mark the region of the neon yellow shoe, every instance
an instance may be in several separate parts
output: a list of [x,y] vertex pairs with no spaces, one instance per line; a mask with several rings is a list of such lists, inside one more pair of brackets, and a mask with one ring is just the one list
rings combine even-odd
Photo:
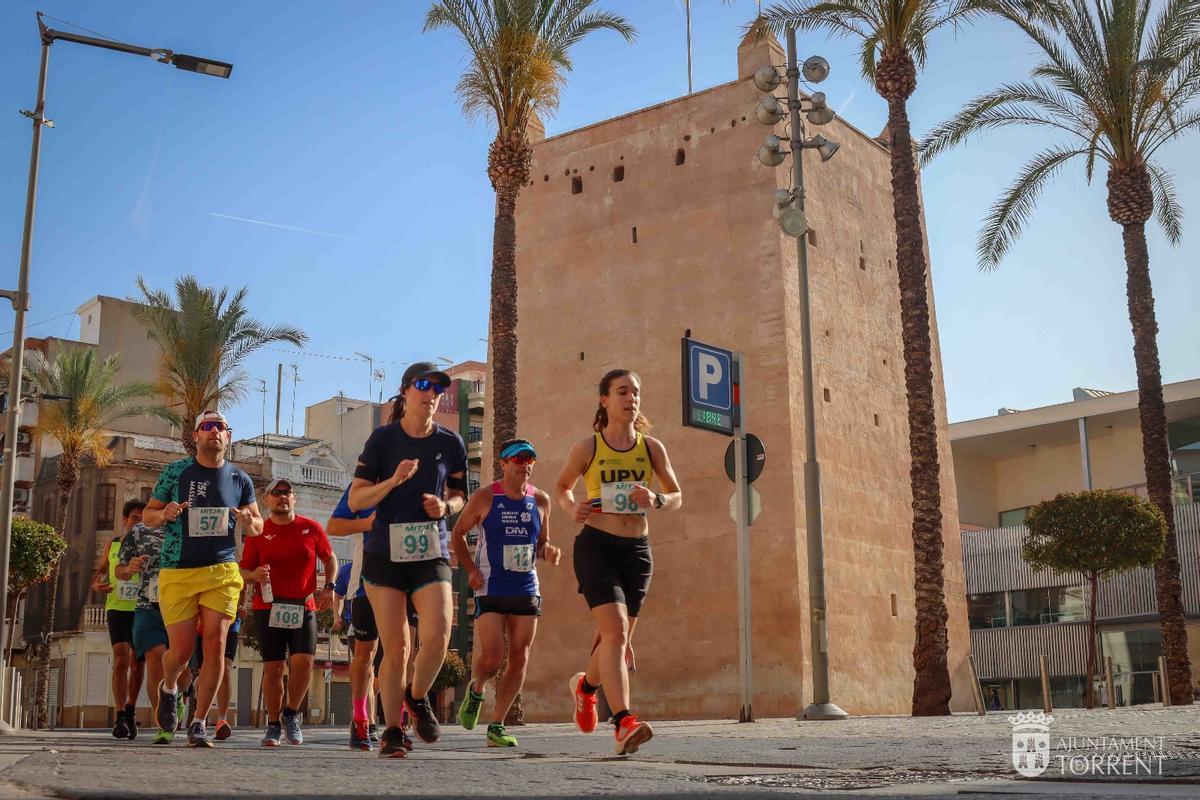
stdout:
[[477,694],[469,684],[467,696],[464,699],[458,711],[458,720],[461,726],[466,730],[472,730],[476,727],[484,698],[484,694]]
[[487,737],[489,747],[516,747],[519,741],[513,736],[507,733],[504,725],[499,723],[493,723],[488,726]]

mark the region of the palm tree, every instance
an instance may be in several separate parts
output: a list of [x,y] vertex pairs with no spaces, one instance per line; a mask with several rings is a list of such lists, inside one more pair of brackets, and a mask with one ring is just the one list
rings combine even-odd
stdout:
[[[58,489],[57,530],[67,541],[70,503],[84,461],[89,460],[101,469],[109,463],[112,453],[107,445],[111,435],[109,429],[117,420],[137,416],[154,416],[167,419],[173,417],[166,407],[145,401],[154,398],[154,387],[144,383],[118,383],[119,359],[115,354],[98,364],[94,348],[72,349],[63,348],[50,360],[37,351],[30,353],[29,377],[41,394],[57,397],[43,404],[36,431],[57,440],[62,450],[58,460],[56,481]],[[35,692],[39,726],[46,724],[50,639],[54,629],[60,563],[56,560],[43,599],[42,636],[34,648],[38,670]]]
[[1134,341],[1144,465],[1150,499],[1165,516],[1168,526],[1164,554],[1155,566],[1156,592],[1172,704],[1191,704],[1192,698],[1176,536],[1165,415],[1145,225],[1153,213],[1172,245],[1180,240],[1182,215],[1169,171],[1153,159],[1161,147],[1200,125],[1200,112],[1191,101],[1200,96],[1200,0],[1167,0],[1151,25],[1151,0],[1041,0],[1039,15],[1031,17],[1017,0],[988,0],[989,10],[1016,26],[1035,44],[1044,60],[1034,66],[1030,81],[1007,84],[974,100],[955,117],[934,129],[921,147],[924,161],[980,132],[1008,125],[1027,125],[1048,129],[1066,140],[1035,155],[989,213],[976,247],[982,268],[994,269],[1029,220],[1044,184],[1074,158],[1084,158],[1084,176],[1090,183],[1097,160],[1107,165],[1107,210],[1112,221],[1121,226],[1127,275],[1127,300]]
[[940,28],[972,15],[974,0],[797,0],[777,4],[762,13],[759,24],[775,32],[819,30],[856,41],[860,46],[860,70],[888,105],[887,139],[890,151],[896,250],[909,425],[916,615],[913,660],[915,673],[912,706],[913,715],[948,715],[951,687],[948,665],[947,610],[944,595],[943,527],[926,261],[917,174],[906,101],[916,89],[918,69],[925,64],[929,37]]
[[247,376],[241,366],[249,355],[270,343],[285,343],[300,347],[308,341],[308,335],[294,326],[268,326],[247,316],[246,287],[241,288],[230,297],[227,289],[216,290],[200,285],[194,276],[182,276],[175,281],[175,295],[150,289],[141,276],[136,281],[142,296],[134,313],[160,348],[160,377],[156,385],[159,395],[176,408],[182,407],[181,440],[188,453],[195,455],[192,421],[201,413],[224,404],[235,403],[244,397]]
[[469,50],[469,62],[456,88],[466,116],[494,118],[498,131],[488,150],[487,174],[496,194],[489,330],[493,424],[494,469],[498,470],[500,444],[516,436],[517,312],[516,242],[515,209],[520,190],[530,183],[532,147],[527,135],[527,125],[556,111],[566,74],[573,68],[568,54],[571,48],[594,31],[613,30],[632,43],[636,31],[619,15],[592,9],[596,0],[437,0],[428,11],[423,30],[454,28]]

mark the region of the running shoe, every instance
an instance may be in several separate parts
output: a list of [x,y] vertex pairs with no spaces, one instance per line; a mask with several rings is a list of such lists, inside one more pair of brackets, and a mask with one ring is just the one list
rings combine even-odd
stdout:
[[177,724],[175,730],[180,731],[184,730],[185,720],[187,719],[186,714],[186,699],[187,693],[176,692],[176,714]]
[[187,739],[189,747],[209,748],[213,748],[213,742],[207,735],[204,722],[200,721],[194,721],[188,729]]
[[499,723],[493,723],[488,726],[487,733],[488,747],[516,747],[519,741],[513,736],[507,733],[504,725]]
[[291,714],[291,715],[284,713],[281,718],[283,731],[289,744],[296,745],[302,745],[304,740],[300,719],[298,714]]
[[653,731],[648,723],[638,721],[633,715],[629,714],[621,720],[619,727],[615,730],[616,747],[615,751],[617,755],[623,755],[635,753],[641,744],[652,739]]
[[458,711],[458,720],[461,726],[467,730],[472,730],[476,727],[484,698],[484,694],[478,694],[468,685],[468,694],[464,699]]
[[118,710],[116,714],[116,721],[112,729],[112,734],[114,738],[121,739],[129,738],[129,728],[126,722],[126,716],[124,710]]
[[153,738],[152,737],[151,743],[157,745],[168,745],[172,743],[174,736],[174,732],[171,730],[159,730]]
[[354,720],[350,727],[350,749],[370,752],[373,748],[369,734],[367,722],[364,720]]
[[408,750],[404,747],[402,731],[399,728],[391,727],[385,730],[381,738],[380,757],[385,758],[403,758],[407,756]]
[[411,752],[414,748],[414,743],[408,732],[402,729],[402,735],[401,739],[402,743],[406,750]]
[[126,711],[126,721],[128,728],[128,739],[133,740],[137,738],[138,729],[135,717],[137,713],[134,711]]
[[598,722],[596,706],[596,693],[588,694],[582,691],[582,684],[585,677],[585,672],[578,672],[569,680],[569,687],[575,705],[574,720],[579,730],[584,733],[591,733],[596,729]]
[[269,723],[266,729],[266,732],[261,741],[262,746],[267,747],[277,747],[281,744],[282,732],[280,723]]
[[435,743],[440,737],[440,727],[427,696],[417,699],[407,689],[405,703],[414,721],[416,733],[425,743]]
[[380,744],[380,731],[378,727],[374,722],[368,725],[368,737],[373,744]]
[[158,724],[162,731],[172,732],[176,730],[181,715],[177,703],[179,692],[170,693],[166,692],[160,680],[157,690],[159,694],[159,701],[156,715]]
[[226,720],[219,720],[216,725],[214,736],[216,740],[223,741],[232,737],[232,728]]

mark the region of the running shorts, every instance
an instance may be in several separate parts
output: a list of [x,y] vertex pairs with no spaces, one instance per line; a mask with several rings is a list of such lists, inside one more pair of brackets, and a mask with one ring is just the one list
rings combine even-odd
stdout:
[[611,603],[625,604],[629,618],[637,618],[651,581],[653,563],[648,537],[631,538],[613,535],[585,525],[577,536],[574,545],[573,562],[580,593],[584,595],[589,608]]
[[133,638],[134,611],[108,609],[106,613],[106,620],[110,638],[110,644],[114,646],[121,643],[132,644]]
[[237,604],[243,585],[237,562],[224,562],[219,564],[190,568],[164,568],[159,571],[159,604],[164,623],[169,626],[176,623],[189,620],[198,615],[200,605],[215,610],[232,619],[236,617]]
[[368,598],[364,596],[353,600],[351,606],[351,631],[353,639],[357,641],[374,641],[378,639],[378,631],[373,611]]
[[165,626],[158,605],[151,605],[150,607],[135,609],[132,633],[133,647],[139,658],[144,658],[149,651],[158,646],[167,646],[169,642]]
[[292,629],[269,627],[270,610],[257,609],[253,612],[257,628],[262,658],[263,662],[284,661],[289,655],[316,655],[317,632],[316,612],[305,608],[302,624],[297,628]]
[[452,583],[452,573],[448,559],[439,558],[416,562],[392,562],[387,555],[365,554],[362,572],[363,579],[370,584],[395,589],[410,595],[430,583],[439,582]]
[[541,616],[541,597],[532,595],[510,596],[487,596],[475,596],[475,618],[488,613],[517,616]]

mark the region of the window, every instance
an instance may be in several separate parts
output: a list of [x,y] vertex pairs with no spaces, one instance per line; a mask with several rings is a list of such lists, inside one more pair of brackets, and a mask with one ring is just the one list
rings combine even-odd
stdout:
[[676,152],[675,159],[675,165],[680,166],[684,164],[686,159],[686,154],[683,148],[679,148]]
[[571,194],[578,194],[583,192],[583,184],[582,177],[578,176],[574,176],[571,180]]
[[98,486],[97,505],[97,530],[114,530],[115,524],[116,485],[111,483],[103,483]]
[[613,182],[620,182],[624,180],[625,174],[624,165],[618,165],[613,169],[612,178]]
[[475,492],[480,487],[480,473],[476,472],[468,472],[468,494]]
[[471,425],[468,434],[468,443],[473,443],[482,442],[483,436],[483,428],[479,426]]
[[140,500],[144,503],[148,503],[151,497],[152,491],[152,487],[148,486],[143,486],[140,490]]
[[968,612],[969,628],[974,629],[1008,627],[1005,592],[995,592],[982,594],[968,595]]
[[1023,507],[999,512],[999,527],[1007,527],[1023,525],[1030,506]]
[[1086,619],[1085,588],[1080,586],[1020,590],[1011,592],[1012,625],[1034,625],[1082,621]]

